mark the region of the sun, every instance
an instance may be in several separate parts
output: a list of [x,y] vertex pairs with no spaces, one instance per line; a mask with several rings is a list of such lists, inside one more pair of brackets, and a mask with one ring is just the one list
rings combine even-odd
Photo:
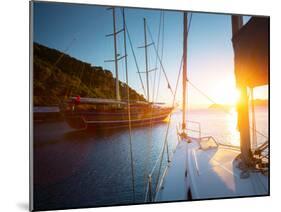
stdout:
[[240,94],[239,90],[234,87],[223,87],[225,88],[220,88],[216,91],[214,97],[215,95],[215,100],[216,100],[218,104],[230,105],[233,106],[237,104],[239,102]]

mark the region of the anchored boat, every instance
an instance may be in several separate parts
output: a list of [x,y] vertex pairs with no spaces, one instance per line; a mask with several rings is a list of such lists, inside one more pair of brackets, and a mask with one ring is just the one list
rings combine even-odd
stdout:
[[[149,83],[149,72],[155,71],[155,69],[149,71],[148,64],[147,47],[148,47],[155,43],[147,44],[147,31],[146,21],[144,18],[144,46],[140,47],[145,49],[145,72],[140,72],[139,70],[134,52],[133,53],[136,65],[144,93],[146,93],[146,101],[136,101],[130,100],[129,89],[127,85],[127,95],[126,99],[121,99],[120,94],[118,74],[118,61],[123,59],[125,60],[126,84],[128,85],[127,54],[126,38],[127,32],[124,9],[122,10],[123,20],[123,28],[117,31],[116,27],[115,8],[113,7],[108,10],[112,10],[113,20],[113,33],[106,36],[109,37],[114,36],[114,60],[107,60],[104,62],[114,62],[115,66],[115,73],[116,77],[115,90],[116,99],[85,98],[81,98],[80,96],[74,97],[70,97],[61,108],[66,121],[72,128],[79,129],[85,129],[89,127],[102,128],[111,128],[131,126],[147,126],[164,121],[172,111],[173,107],[164,105],[164,103],[156,103],[150,101],[149,90],[150,92]],[[117,52],[117,35],[123,32],[124,48],[124,55],[120,56]],[[146,76],[146,91],[145,91],[140,73],[144,73]],[[132,51],[133,51],[131,40],[129,36],[130,43]],[[171,89],[168,81],[168,88]],[[158,53],[156,57],[159,57]]]
[[128,127],[129,121],[131,122],[132,126],[147,126],[150,124],[154,124],[163,121],[172,111],[173,107],[163,107],[162,103],[152,103],[137,101],[130,101],[130,121],[128,117],[128,103],[124,101],[117,101],[113,99],[84,98],[73,98],[75,97],[69,99],[68,104],[64,110],[65,119],[70,126],[76,129],[83,129],[88,127],[105,128]]

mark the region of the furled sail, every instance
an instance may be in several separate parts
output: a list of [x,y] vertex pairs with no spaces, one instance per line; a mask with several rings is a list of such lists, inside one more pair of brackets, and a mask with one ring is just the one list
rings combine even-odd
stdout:
[[232,40],[234,49],[235,61],[235,71],[237,86],[240,87],[248,86],[249,87],[254,87],[263,85],[268,84],[269,58],[269,17],[252,17],[247,24],[246,24],[233,36]]

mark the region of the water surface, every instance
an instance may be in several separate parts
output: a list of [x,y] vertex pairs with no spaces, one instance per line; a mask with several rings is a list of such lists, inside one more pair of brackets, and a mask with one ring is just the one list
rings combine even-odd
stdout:
[[[121,204],[133,203],[131,164],[129,148],[129,133],[128,129],[123,129],[103,131],[76,131],[72,129],[64,122],[34,122],[34,186],[35,209],[52,209],[84,207]],[[153,128],[145,127],[133,128],[132,135],[133,160],[135,187],[135,202],[142,203],[144,198],[147,179],[147,175],[154,165],[162,149],[163,144],[167,127],[167,123],[164,122],[153,126]],[[236,114],[233,110],[229,115],[222,111],[209,109],[207,110],[194,110],[187,113],[188,120],[197,121],[201,123],[202,136],[213,135],[218,142],[235,145],[239,145],[239,133],[236,129]],[[178,142],[177,138],[176,127],[181,121],[181,112],[173,114],[168,137],[169,154],[172,156],[172,152],[175,148]],[[257,129],[264,134],[268,136],[268,113],[267,108],[256,108],[256,121]],[[158,164],[155,173],[153,176],[153,185],[155,185],[159,168]],[[199,129],[196,124],[188,123],[188,128],[195,130]],[[165,154],[162,167],[161,172],[167,163],[167,155]],[[265,138],[258,136],[258,143],[264,142]],[[189,132],[193,136],[198,136],[198,132]]]

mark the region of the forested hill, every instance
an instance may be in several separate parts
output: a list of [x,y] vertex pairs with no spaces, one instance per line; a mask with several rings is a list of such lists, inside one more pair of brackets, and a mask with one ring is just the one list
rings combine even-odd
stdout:
[[[79,95],[82,97],[115,98],[115,79],[110,71],[106,70],[101,67],[92,66],[89,64],[78,60],[57,50],[49,48],[38,43],[34,43],[34,63],[33,82],[34,89],[33,93],[35,106],[47,106],[60,104],[62,101],[70,96],[75,96]],[[137,93],[136,91],[129,87],[130,93],[130,98],[133,100],[145,100],[143,96]],[[126,100],[127,93],[126,95],[127,85],[119,81],[121,98]]]

